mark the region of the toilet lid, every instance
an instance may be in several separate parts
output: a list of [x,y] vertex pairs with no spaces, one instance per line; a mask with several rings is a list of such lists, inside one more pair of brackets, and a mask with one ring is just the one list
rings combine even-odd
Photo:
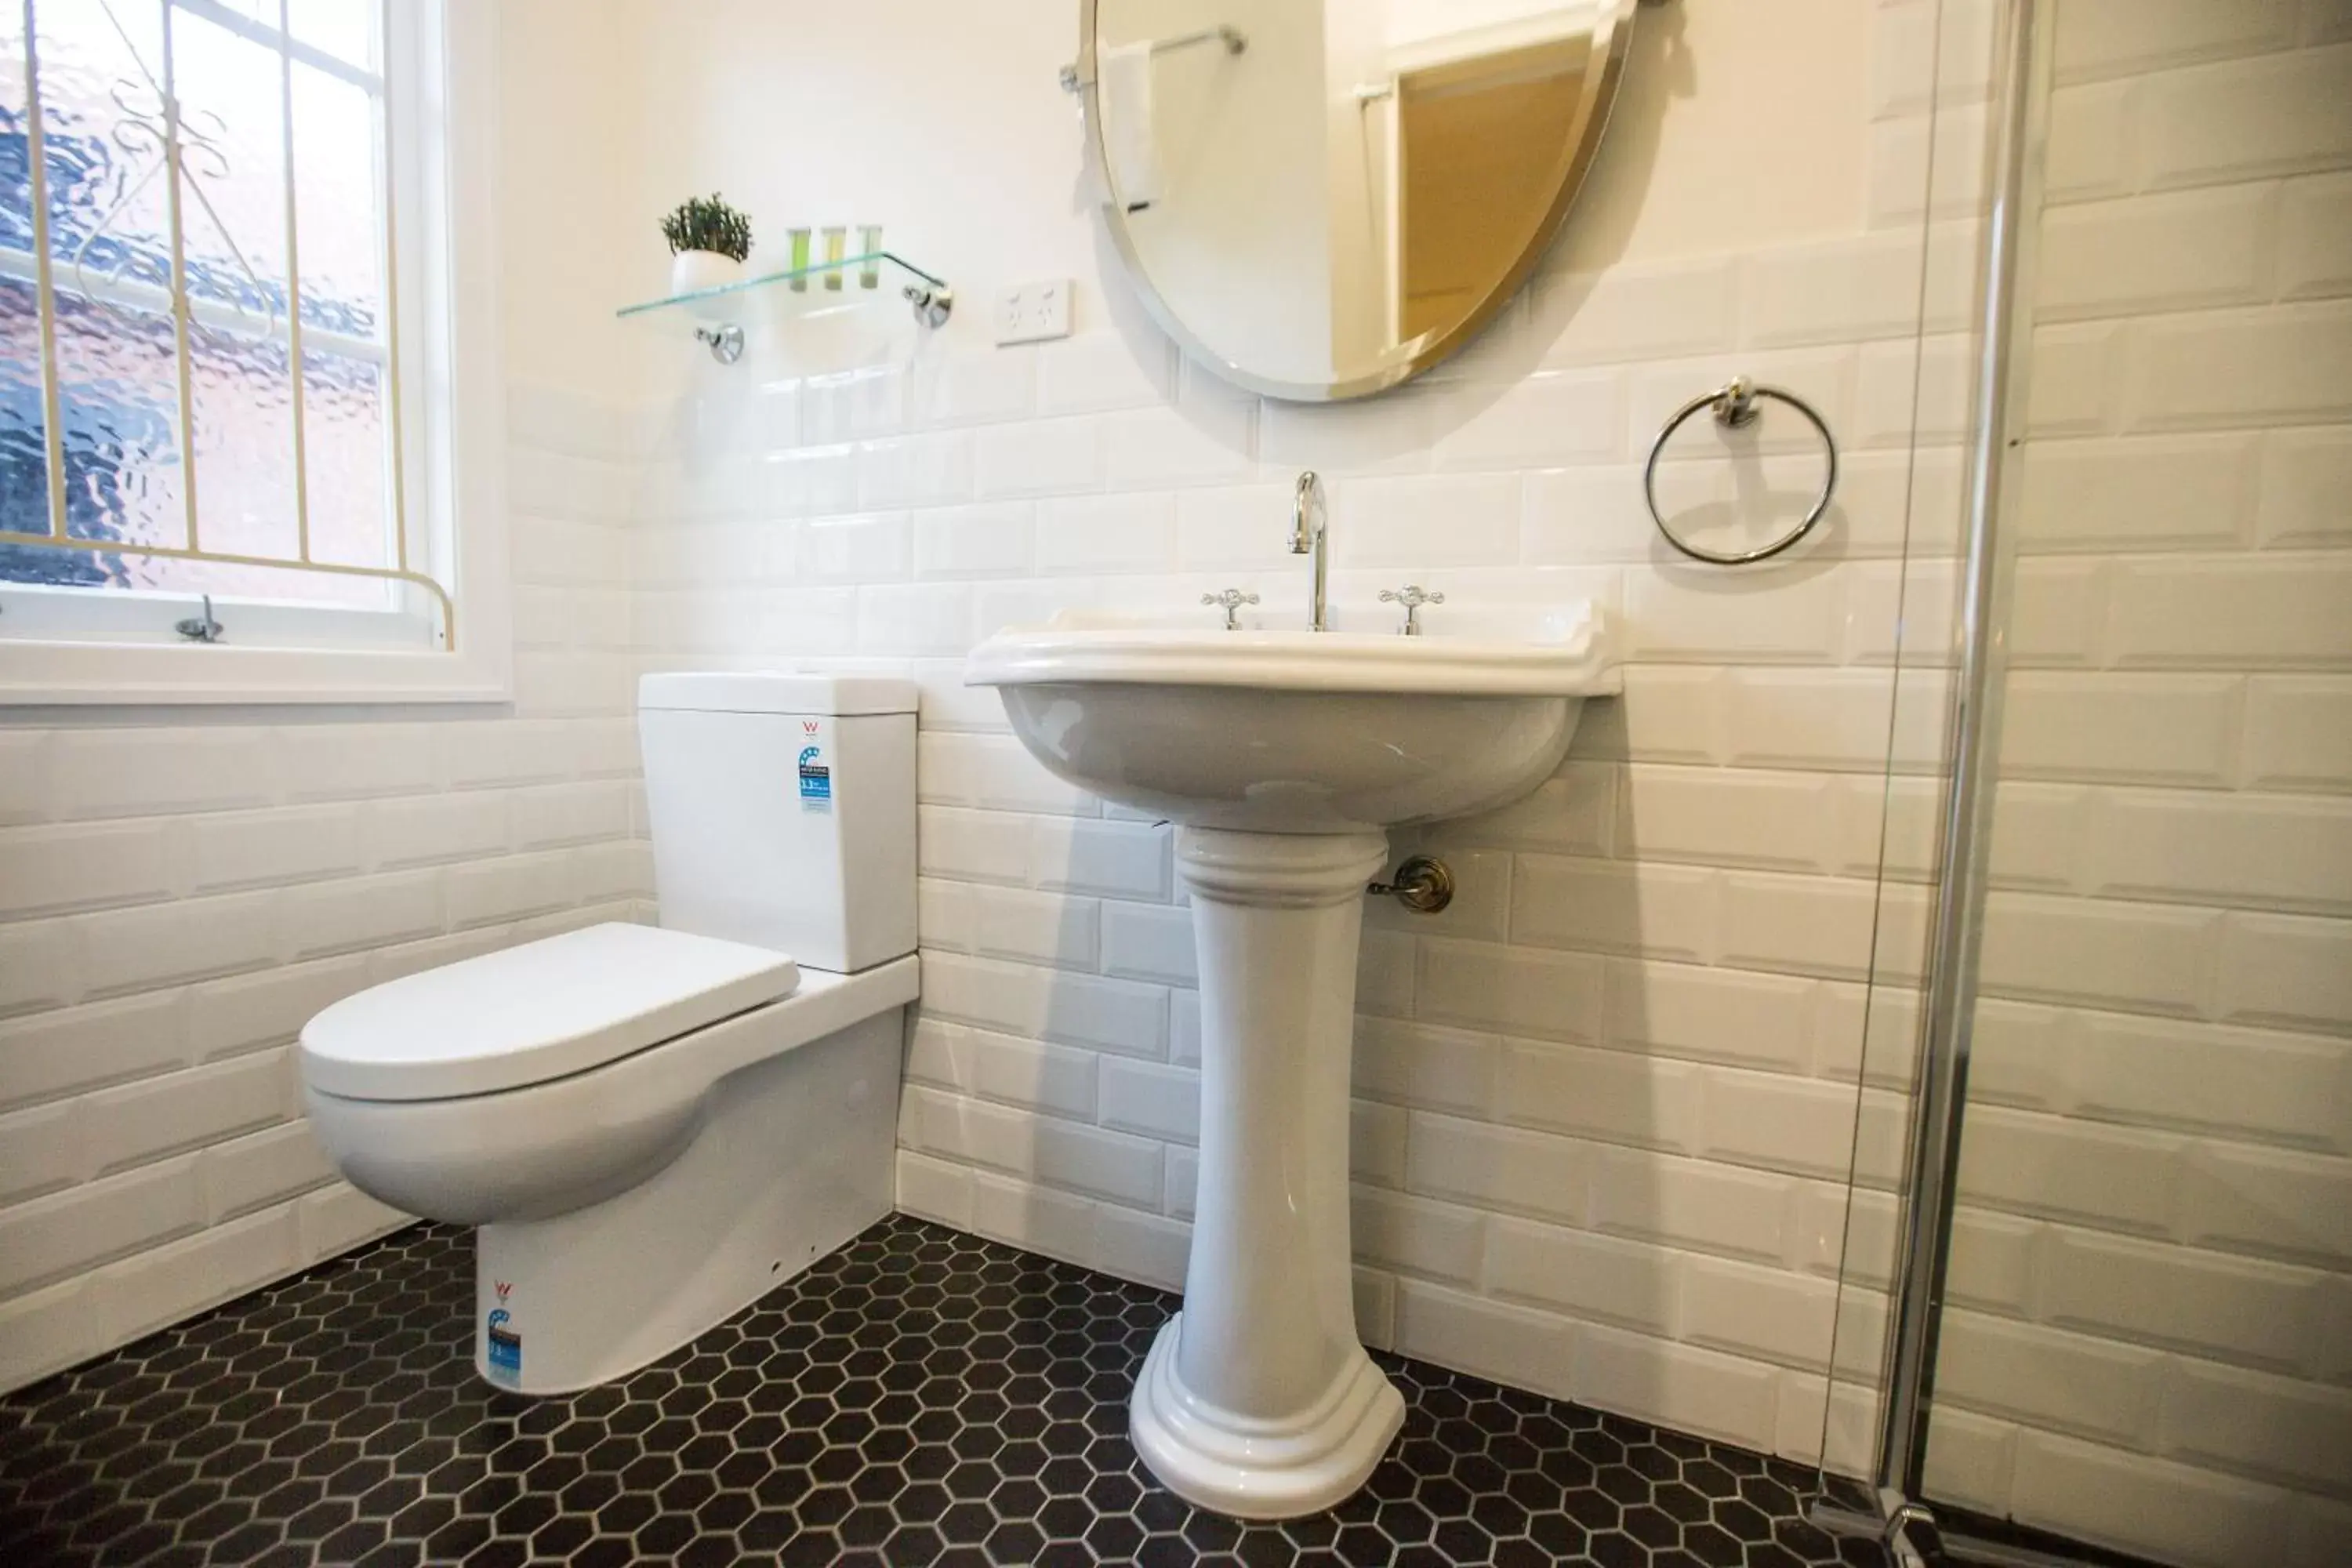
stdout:
[[794,992],[800,975],[794,960],[779,952],[677,931],[625,923],[603,923],[390,981],[331,1005],[300,1031],[300,1060],[307,1083],[316,1090],[357,1100],[415,1100],[476,1095],[540,1083],[599,1066]]

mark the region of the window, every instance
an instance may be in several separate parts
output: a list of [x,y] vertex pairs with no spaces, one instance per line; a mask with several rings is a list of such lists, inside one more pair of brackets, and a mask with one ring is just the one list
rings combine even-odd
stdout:
[[467,161],[448,157],[467,96],[459,79],[493,68],[463,47],[465,5],[388,0],[0,0],[0,696],[34,700],[498,695],[504,658],[458,656],[503,635],[489,552],[473,535],[496,525],[496,491],[477,474],[499,421],[461,443],[457,404],[469,382],[452,350],[493,258],[477,234],[459,253],[461,207],[487,225],[481,137],[467,137]]

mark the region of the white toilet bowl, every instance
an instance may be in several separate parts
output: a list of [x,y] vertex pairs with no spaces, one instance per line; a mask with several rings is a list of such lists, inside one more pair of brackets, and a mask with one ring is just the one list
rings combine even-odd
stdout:
[[[600,924],[394,980],[331,1005],[305,1026],[298,1055],[315,1134],[352,1184],[406,1213],[478,1226],[477,1369],[493,1384],[527,1393],[562,1393],[625,1376],[712,1327],[891,1212],[904,1006],[919,994],[913,914],[913,691],[902,683],[799,676],[648,677],[642,706],[657,880],[665,917],[682,910],[694,930]],[[841,972],[803,966],[771,943],[780,934],[843,965]]]
[[[851,976],[800,970],[782,954],[652,928],[610,923],[394,981],[326,1010],[303,1031],[305,1105],[322,1144],[353,1184],[408,1214],[478,1226],[477,1368],[494,1384],[529,1393],[563,1392],[620,1377],[688,1342],[890,1213],[903,1005],[919,994],[918,960],[910,955]],[[539,1000],[554,1017],[521,1036],[460,1025],[457,1008],[487,990]],[[661,1005],[630,1010],[613,992],[642,1004],[668,982]],[[651,1027],[664,1033],[638,1049],[626,1043]]]

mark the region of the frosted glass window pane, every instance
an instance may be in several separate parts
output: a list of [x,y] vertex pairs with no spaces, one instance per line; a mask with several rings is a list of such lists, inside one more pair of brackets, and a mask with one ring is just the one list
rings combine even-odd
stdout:
[[0,247],[29,252],[33,247],[28,157],[13,153],[27,133],[26,62],[22,6],[0,5],[0,140],[13,151],[0,162]]
[[395,558],[390,532],[385,461],[388,448],[380,368],[371,362],[305,350],[306,442],[309,505],[314,560],[362,564],[385,564]]
[[[103,543],[188,544],[187,496],[193,488],[203,549],[296,560],[306,499],[312,560],[373,567],[393,563],[380,100],[367,88],[297,59],[289,68],[279,49],[184,7],[171,10],[170,36],[182,132],[181,237],[192,308],[186,326],[189,450],[181,450],[180,374],[170,302],[172,241],[163,104],[163,13],[156,0],[37,0],[61,437],[68,535],[101,545],[87,552],[0,545],[0,581],[157,589],[380,608],[403,604],[405,591],[378,580],[122,553]],[[0,531],[46,534],[48,528],[37,294],[29,279],[0,275]],[[0,0],[0,250],[33,248],[30,173],[20,154],[29,129],[22,0]],[[299,0],[285,14],[301,44],[373,71],[378,59],[376,0]],[[296,380],[287,314],[298,258],[306,343]],[[278,0],[224,0],[227,10],[273,29],[282,21]],[[291,180],[299,251],[288,247],[287,97],[290,87],[296,146]],[[297,395],[307,426],[301,452],[293,438]]]
[[202,543],[206,550],[299,558],[295,498],[290,368],[284,341],[197,329],[190,331],[190,392],[194,412],[194,467]]
[[[293,37],[362,69],[375,70],[374,0],[288,0]],[[225,9],[274,31],[281,26],[279,0],[214,0]]]
[[[12,279],[0,279],[0,531],[47,534],[50,526],[46,443],[38,354],[37,304],[33,286]],[[35,546],[0,546],[0,580],[95,583],[99,576],[90,565],[67,552]]]
[[[29,283],[0,278],[0,531],[46,533],[49,527],[47,470],[41,384],[37,293]],[[21,7],[0,5],[0,142],[16,147],[26,132],[25,58]],[[32,247],[29,161],[19,156],[0,160],[0,247],[26,252]],[[0,578],[8,574],[17,556],[53,555],[65,562],[65,552],[17,547],[0,556]]]
[[362,88],[298,62],[293,74],[299,246],[304,326],[370,339],[381,339],[383,245],[376,196],[379,188],[375,101]]
[[278,53],[187,12],[175,12],[173,36],[175,78],[181,100],[184,247],[190,294],[240,306],[257,331],[285,311],[287,279],[281,66]]
[[82,0],[62,4],[50,0],[37,6],[51,254],[59,265],[61,287],[88,289],[116,276],[163,289],[170,279],[170,250],[160,90],[161,26],[156,6],[125,4],[108,8]]
[[[282,61],[278,52],[192,14],[179,11],[173,23],[174,69],[182,100],[184,251],[190,294],[238,305],[239,314],[229,330],[194,325],[189,342],[195,479],[202,546],[208,550],[299,558],[290,362],[284,341],[253,335],[283,330],[288,300]],[[190,563],[149,563],[160,581],[181,586],[191,580]]]
[[377,68],[373,0],[290,0],[291,28],[294,37],[348,63],[372,71]]
[[[184,490],[178,440],[176,381],[173,325],[165,315],[103,308],[72,294],[57,294],[56,332],[68,533],[76,538],[179,545],[184,542]],[[27,552],[82,563],[109,586],[131,586],[137,557],[97,554],[87,557],[44,551]],[[91,581],[90,575],[67,579],[45,573],[37,581]]]

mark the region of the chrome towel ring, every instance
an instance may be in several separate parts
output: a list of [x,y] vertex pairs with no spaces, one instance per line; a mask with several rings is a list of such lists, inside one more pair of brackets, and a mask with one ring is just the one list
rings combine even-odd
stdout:
[[[1838,451],[1832,432],[1816,410],[1800,396],[1785,388],[1757,383],[1743,374],[1718,388],[1693,398],[1679,407],[1662,426],[1649,450],[1642,479],[1646,505],[1659,531],[1675,549],[1693,559],[1714,564],[1738,565],[1760,562],[1786,551],[1804,537],[1827,511],[1838,478]],[[1758,399],[1772,398],[1796,410],[1817,430],[1823,443],[1828,465],[1817,498],[1802,520],[1789,532],[1770,543],[1745,552],[1716,552],[1691,544],[1673,533],[1661,511],[1654,486],[1657,468],[1666,441],[1690,417],[1703,408],[1712,408],[1717,424],[1728,428],[1743,428],[1759,417]]]

